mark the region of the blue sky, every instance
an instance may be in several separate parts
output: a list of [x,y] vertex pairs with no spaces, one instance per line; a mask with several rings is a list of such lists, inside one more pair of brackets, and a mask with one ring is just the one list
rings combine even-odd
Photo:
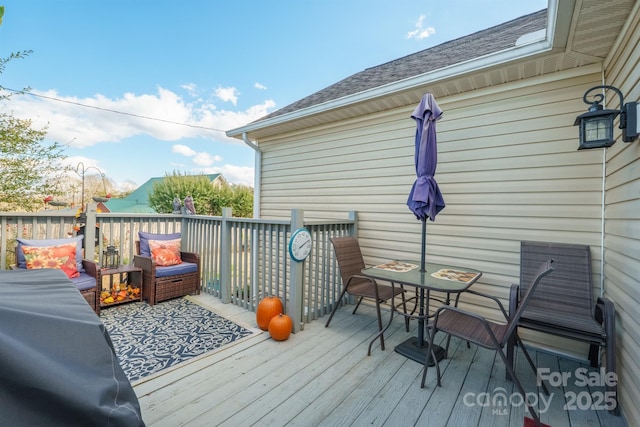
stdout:
[[147,179],[178,171],[182,173],[221,173],[232,183],[253,185],[254,152],[242,142],[227,138],[224,132],[244,125],[360,71],[547,7],[547,0],[453,0],[443,1],[369,0],[283,0],[261,1],[186,0],[181,2],[161,0],[0,0],[6,11],[0,29],[0,58],[25,49],[34,51],[27,59],[11,61],[0,77],[0,86],[17,90],[30,86],[34,95],[14,96],[9,104],[0,106],[18,117],[32,119],[37,129],[48,125],[47,140],[65,144],[69,165],[82,164],[99,168],[122,189],[143,184]]

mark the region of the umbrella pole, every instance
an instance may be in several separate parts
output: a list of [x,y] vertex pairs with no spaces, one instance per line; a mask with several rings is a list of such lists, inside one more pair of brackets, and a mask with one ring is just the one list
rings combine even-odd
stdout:
[[422,231],[421,252],[421,258],[420,271],[425,273],[426,269],[425,265],[426,251],[426,218],[422,218]]

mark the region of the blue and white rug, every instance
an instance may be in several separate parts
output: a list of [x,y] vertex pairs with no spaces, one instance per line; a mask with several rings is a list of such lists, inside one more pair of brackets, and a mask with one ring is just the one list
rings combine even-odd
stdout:
[[185,298],[180,298],[159,303],[153,306],[143,302],[130,303],[103,309],[100,316],[109,333],[121,365],[128,378],[132,382],[206,353],[242,338],[252,335],[253,331],[238,325]]

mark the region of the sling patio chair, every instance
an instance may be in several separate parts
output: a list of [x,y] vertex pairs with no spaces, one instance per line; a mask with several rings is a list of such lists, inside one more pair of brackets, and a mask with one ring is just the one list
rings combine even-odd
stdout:
[[[373,279],[361,275],[361,271],[366,267],[357,238],[348,236],[344,237],[334,237],[330,239],[333,246],[341,276],[343,286],[340,296],[334,304],[333,309],[324,327],[328,327],[338,307],[346,294],[359,298],[352,313],[355,314],[363,299],[374,299],[376,306],[378,329],[380,336],[381,349],[385,350],[380,304],[385,302],[397,295],[402,295],[403,307],[406,314],[406,302],[403,288],[379,284]],[[405,319],[405,326],[408,333],[409,330],[408,319]],[[368,355],[370,355],[373,341],[369,344]]]
[[[616,363],[615,308],[613,302],[602,296],[594,302],[590,249],[589,245],[527,241],[522,241],[521,245],[520,260],[520,285],[515,284],[511,286],[509,310],[514,313],[519,308],[520,302],[535,271],[536,265],[548,258],[554,258],[554,274],[544,279],[518,322],[518,327],[579,341],[589,343],[589,360],[592,367],[599,366],[600,349],[605,348],[606,371],[608,375],[616,373]],[[609,411],[615,415],[619,415],[617,384],[607,384],[607,392],[615,397],[615,405]],[[513,364],[513,349],[515,344],[512,340],[508,345],[507,352],[508,358]]]
[[[528,352],[517,334],[517,329],[518,322],[542,278],[548,275],[555,269],[551,266],[554,261],[550,259],[539,266],[516,312],[510,318],[500,300],[496,297],[468,289],[466,292],[493,300],[498,306],[505,318],[505,323],[496,323],[479,315],[453,306],[443,305],[436,312],[432,321],[429,325],[429,341],[422,375],[421,388],[424,388],[429,364],[429,356],[432,355],[433,360],[437,360],[433,350],[435,333],[441,331],[451,336],[455,336],[485,348],[494,350],[499,354],[505,365],[507,372],[525,401],[528,409],[535,421],[536,425],[540,425],[539,416],[527,398],[523,387],[516,376],[512,366],[503,350],[511,336],[517,341],[534,373],[537,373],[536,367]],[[439,365],[436,361],[437,381],[437,386],[441,386],[441,377]],[[545,394],[549,394],[546,384],[542,383]]]

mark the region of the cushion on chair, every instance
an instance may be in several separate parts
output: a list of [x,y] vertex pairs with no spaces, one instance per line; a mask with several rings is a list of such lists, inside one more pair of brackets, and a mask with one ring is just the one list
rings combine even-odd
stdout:
[[76,261],[76,242],[69,242],[69,243],[53,246],[35,247],[37,246],[22,246],[22,250],[24,254],[27,269],[42,269],[44,268],[59,269],[65,273],[67,277],[72,278],[79,276]]
[[139,232],[140,248],[140,255],[144,257],[151,257],[151,252],[149,246],[149,240],[173,240],[181,238],[181,233],[163,234],[158,234],[143,232]]
[[93,277],[86,273],[81,273],[76,277],[72,278],[71,281],[76,287],[79,291],[88,290],[97,287],[96,279],[97,278]]
[[82,241],[84,237],[83,234],[72,238],[50,239],[27,239],[19,238],[17,239],[16,254],[16,262],[18,268],[26,269],[27,268],[25,255],[22,249],[23,246],[36,247],[40,247],[55,246],[75,242],[76,244],[76,252],[75,256],[77,267],[77,271],[84,272],[84,268],[82,262]]
[[156,267],[156,277],[165,277],[189,273],[194,273],[198,271],[198,265],[194,263],[183,262],[180,264],[171,266],[161,267]]

